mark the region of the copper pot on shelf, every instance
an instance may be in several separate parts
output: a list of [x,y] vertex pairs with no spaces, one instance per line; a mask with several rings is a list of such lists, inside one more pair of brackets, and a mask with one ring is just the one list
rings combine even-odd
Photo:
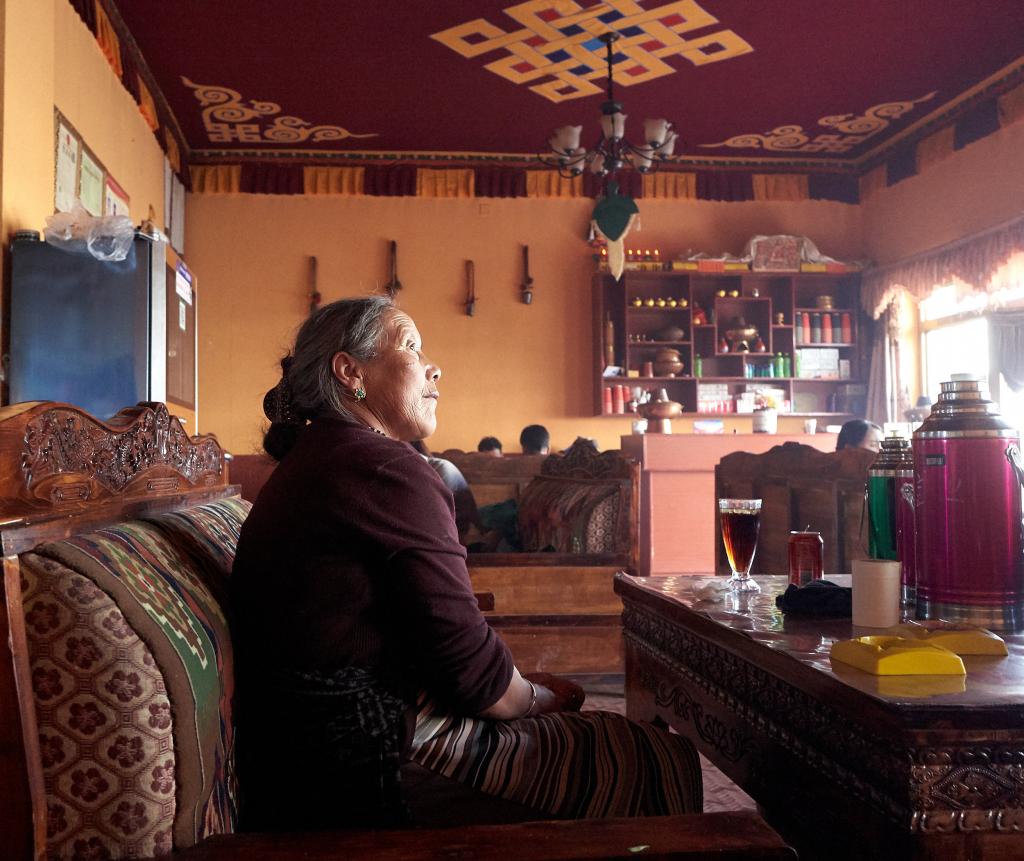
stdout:
[[655,398],[640,406],[637,411],[648,420],[647,433],[671,433],[671,419],[680,416],[683,410],[682,405],[669,399],[666,389],[662,388],[658,392]]
[[679,349],[665,347],[658,350],[655,356],[654,363],[654,371],[657,376],[675,376],[680,373],[684,368]]
[[660,341],[668,341],[673,342],[685,340],[685,332],[681,327],[671,325],[659,330],[654,333],[654,339]]
[[730,352],[750,352],[751,344],[759,335],[758,327],[748,325],[743,317],[737,317],[732,320],[729,328],[724,332],[724,336],[730,347]]

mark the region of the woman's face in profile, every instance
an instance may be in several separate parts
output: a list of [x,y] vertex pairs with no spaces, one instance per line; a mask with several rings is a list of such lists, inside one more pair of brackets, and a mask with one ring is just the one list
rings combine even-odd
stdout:
[[376,357],[365,366],[366,405],[381,422],[390,437],[405,441],[422,439],[431,435],[436,428],[436,408],[438,400],[437,382],[441,374],[440,369],[423,353],[422,340],[414,321],[405,313],[396,309],[389,312],[382,343]]

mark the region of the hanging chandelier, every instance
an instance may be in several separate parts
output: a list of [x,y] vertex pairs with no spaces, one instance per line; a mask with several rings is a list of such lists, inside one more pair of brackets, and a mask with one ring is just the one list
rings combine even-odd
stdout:
[[539,160],[546,165],[558,169],[560,175],[569,178],[577,176],[587,168],[593,173],[602,176],[628,165],[642,173],[657,171],[659,164],[672,156],[677,136],[673,124],[664,119],[649,119],[644,121],[644,144],[636,146],[625,139],[625,116],[622,104],[614,99],[613,62],[613,45],[619,38],[619,34],[610,32],[597,37],[606,45],[607,79],[607,99],[601,106],[601,137],[592,149],[585,149],[580,146],[582,126],[565,126],[558,128],[547,142],[551,152],[538,155]]

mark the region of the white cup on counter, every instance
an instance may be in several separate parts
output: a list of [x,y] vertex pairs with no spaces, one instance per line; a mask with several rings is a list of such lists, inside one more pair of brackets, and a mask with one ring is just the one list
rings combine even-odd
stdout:
[[900,565],[898,561],[868,559],[859,559],[852,562],[852,622],[855,627],[885,628],[898,624],[900,620]]
[[813,418],[809,419],[806,419],[803,424],[805,434],[816,434],[817,420]]

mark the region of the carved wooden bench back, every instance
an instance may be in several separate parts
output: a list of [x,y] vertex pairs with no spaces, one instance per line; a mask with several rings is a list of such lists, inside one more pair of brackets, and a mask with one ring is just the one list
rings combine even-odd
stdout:
[[502,502],[509,499],[517,500],[530,480],[538,474],[547,457],[543,455],[509,455],[498,458],[484,453],[469,452],[453,449],[444,451],[439,456],[452,462],[462,472],[470,486],[478,506]]
[[[821,532],[824,545],[824,573],[849,573],[853,559],[866,557],[866,523],[862,523],[867,471],[876,456],[874,452],[858,448],[826,453],[798,443],[785,443],[759,455],[739,451],[724,457],[715,468],[715,497],[707,504],[717,506],[717,498],[762,498],[760,535],[752,573],[786,573],[788,569],[788,534],[792,530],[810,529]],[[716,574],[729,574],[729,567],[719,531],[716,527]]]
[[[125,595],[134,594],[173,624],[174,596],[179,590],[195,619],[203,620],[202,645],[191,646],[211,660],[210,650],[217,652],[216,678],[230,680],[230,646],[217,594],[224,585],[203,581],[206,575],[225,577],[230,567],[227,549],[245,514],[244,504],[230,498],[223,452],[213,436],[189,437],[160,402],[126,409],[105,424],[69,404],[42,403],[13,405],[0,411],[0,540],[5,554],[0,613],[0,781],[5,801],[0,807],[0,844],[5,858],[123,856],[133,851],[150,856],[232,826],[209,807],[210,776],[200,787],[206,822],[189,821],[180,768],[189,769],[187,751],[174,729],[183,716],[166,708],[170,689],[190,682],[181,676],[168,685],[167,665],[161,663],[161,635],[141,641],[127,615]],[[109,582],[110,595],[81,573],[78,563],[103,567],[105,560],[91,556],[105,541],[113,554],[105,561],[132,572]],[[144,581],[168,590],[161,594],[143,589]],[[213,532],[190,531],[202,519]],[[157,570],[170,571],[170,580],[160,580]],[[81,553],[74,563],[60,553]]]

